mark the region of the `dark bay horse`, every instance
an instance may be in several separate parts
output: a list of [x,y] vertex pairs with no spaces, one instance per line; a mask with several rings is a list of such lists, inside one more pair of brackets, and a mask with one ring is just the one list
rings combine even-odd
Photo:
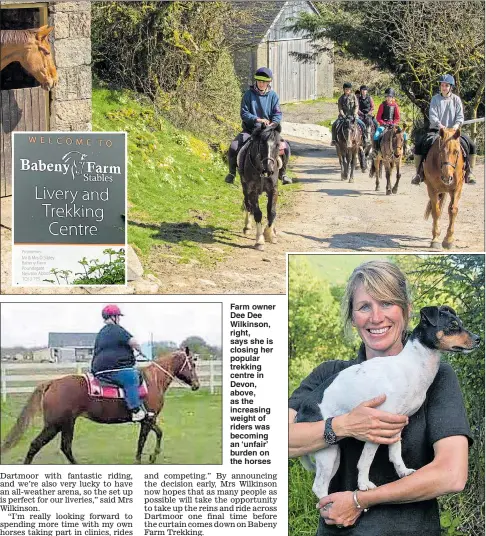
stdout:
[[[82,416],[98,423],[110,424],[131,422],[131,414],[128,410],[124,399],[95,398],[89,395],[84,375],[68,375],[63,377],[45,382],[39,385],[32,394],[2,446],[2,453],[15,446],[31,422],[36,413],[42,411],[44,422],[44,428],[32,442],[23,463],[30,464],[37,453],[59,433],[61,433],[61,450],[71,464],[77,463],[72,454],[72,445],[75,422],[78,417]],[[195,390],[199,389],[199,382],[195,368],[195,361],[188,348],[166,355],[161,355],[143,370],[142,374],[147,383],[148,393],[144,401],[146,408],[155,413],[155,417],[143,419],[141,425],[135,462],[140,463],[143,449],[149,432],[153,430],[157,437],[155,450],[150,456],[150,462],[154,464],[160,451],[162,431],[155,422],[164,405],[164,395],[173,379],[177,378]]]
[[450,197],[449,211],[449,224],[445,238],[442,242],[442,248],[451,249],[454,241],[454,226],[458,211],[458,205],[464,183],[465,169],[465,163],[460,143],[460,130],[448,129],[440,129],[439,136],[429,150],[423,165],[425,182],[428,192],[429,199],[424,216],[426,220],[432,214],[433,222],[431,248],[441,248],[438,239],[440,232],[439,221],[447,193]]
[[341,180],[349,180],[350,183],[354,182],[354,170],[358,162],[358,156],[362,172],[366,171],[366,162],[364,157],[364,153],[360,156],[362,141],[362,132],[354,117],[346,117],[341,120],[336,128],[337,143],[336,148],[341,170]]
[[[370,170],[370,177],[376,176],[375,191],[379,191],[380,187],[380,180],[382,177],[382,170],[385,166],[386,182],[386,195],[396,194],[398,190],[399,181],[401,177],[400,168],[404,150],[404,133],[403,128],[396,126],[387,126],[380,140],[380,149],[376,157],[373,161]],[[393,187],[391,185],[391,175],[394,168],[396,168],[396,181]]]
[[[256,237],[255,248],[263,252],[265,241],[276,244],[277,240],[275,228],[276,208],[278,196],[278,160],[280,144],[280,124],[271,124],[265,127],[260,123],[254,130],[246,146],[240,152],[238,165],[244,197],[245,220],[244,233],[248,234],[251,228],[250,214],[254,217],[256,225]],[[262,212],[259,206],[259,198],[265,192],[267,196],[267,226],[262,232]]]
[[58,75],[51,51],[51,49],[48,37],[54,27],[43,26],[37,29],[19,30],[4,30],[0,31],[0,42],[1,58],[0,71],[13,62],[19,62],[25,70],[37,80],[45,90],[49,90],[55,87],[58,82]]

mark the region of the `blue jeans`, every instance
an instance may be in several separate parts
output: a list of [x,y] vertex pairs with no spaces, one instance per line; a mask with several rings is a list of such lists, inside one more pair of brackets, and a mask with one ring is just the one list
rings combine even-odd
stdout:
[[138,390],[139,384],[139,373],[133,368],[127,368],[114,371],[101,373],[96,375],[97,378],[101,380],[105,379],[116,384],[124,389],[125,393],[127,407],[130,411],[137,409],[141,406],[141,402]]

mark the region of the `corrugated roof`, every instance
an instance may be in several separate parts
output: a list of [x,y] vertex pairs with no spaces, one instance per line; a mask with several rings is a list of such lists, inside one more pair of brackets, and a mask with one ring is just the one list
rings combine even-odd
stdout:
[[94,347],[94,344],[97,333],[53,333],[49,332],[48,344],[49,348],[53,348],[72,347]]

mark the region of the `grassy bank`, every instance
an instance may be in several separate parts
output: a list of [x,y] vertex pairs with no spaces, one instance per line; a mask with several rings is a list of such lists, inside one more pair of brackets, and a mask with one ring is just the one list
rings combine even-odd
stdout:
[[[204,264],[213,264],[221,260],[230,252],[235,232],[240,232],[242,227],[242,194],[239,180],[232,186],[225,183],[224,178],[227,172],[227,165],[219,149],[211,148],[208,143],[176,128],[163,117],[157,113],[150,103],[137,100],[128,92],[96,88],[93,92],[93,130],[104,131],[126,131],[128,135],[128,187],[129,215],[128,240],[144,262],[146,270],[156,272],[156,263],[150,267],[149,256],[162,263],[166,259],[178,263],[198,262]],[[288,203],[291,188],[280,188],[279,208]]]

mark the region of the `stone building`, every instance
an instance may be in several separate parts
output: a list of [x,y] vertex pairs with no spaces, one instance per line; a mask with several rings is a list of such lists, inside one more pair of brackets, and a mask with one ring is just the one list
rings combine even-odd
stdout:
[[293,53],[308,53],[313,51],[311,42],[300,33],[296,34],[287,28],[291,21],[302,13],[318,13],[314,5],[311,1],[289,0],[285,1],[260,1],[235,2],[235,8],[241,11],[242,26],[236,37],[232,38],[235,42],[234,61],[235,69],[243,90],[247,89],[257,68],[263,66],[271,67],[274,75],[273,88],[279,95],[281,103],[317,99],[315,98],[333,96],[334,70],[332,43],[328,53],[323,53],[315,60],[305,63],[297,60]]

